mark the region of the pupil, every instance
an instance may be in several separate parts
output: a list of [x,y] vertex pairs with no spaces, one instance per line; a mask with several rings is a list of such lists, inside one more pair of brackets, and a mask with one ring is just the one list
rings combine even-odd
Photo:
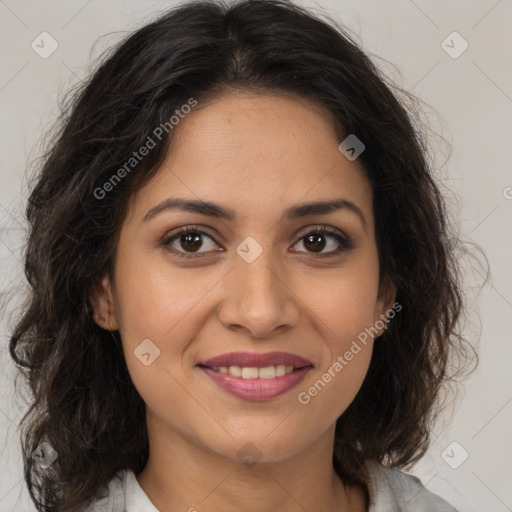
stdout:
[[202,243],[201,239],[201,235],[197,234],[188,234],[182,235],[181,239],[182,247],[186,249],[188,244],[192,250],[192,251],[196,251],[201,247]]
[[313,252],[319,252],[325,247],[325,243],[324,236],[321,234],[312,234],[307,237],[305,241],[305,245],[312,244],[313,246]]

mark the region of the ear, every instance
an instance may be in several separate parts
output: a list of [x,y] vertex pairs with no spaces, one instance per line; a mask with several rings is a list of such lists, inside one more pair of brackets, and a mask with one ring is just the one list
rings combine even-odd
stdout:
[[109,276],[105,275],[93,288],[89,296],[89,298],[93,311],[93,318],[96,324],[104,329],[112,331],[120,329],[115,311],[111,281]]
[[[386,330],[388,325],[386,319],[390,319],[394,316],[395,312],[394,308],[397,290],[395,285],[389,277],[384,277],[379,288],[379,292],[376,304],[374,319],[374,325],[378,332],[375,338],[381,336]],[[402,310],[400,305],[400,309],[396,309],[396,311]],[[390,317],[390,311],[394,313]]]

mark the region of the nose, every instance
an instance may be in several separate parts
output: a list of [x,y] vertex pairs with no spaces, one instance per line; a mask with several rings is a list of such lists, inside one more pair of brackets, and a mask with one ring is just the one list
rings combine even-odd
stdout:
[[273,264],[271,250],[266,249],[253,263],[248,263],[238,256],[235,263],[235,267],[225,278],[225,289],[224,298],[217,312],[219,321],[228,329],[243,332],[254,338],[267,339],[279,332],[289,329],[297,325],[300,319],[299,301],[285,275],[280,265]]

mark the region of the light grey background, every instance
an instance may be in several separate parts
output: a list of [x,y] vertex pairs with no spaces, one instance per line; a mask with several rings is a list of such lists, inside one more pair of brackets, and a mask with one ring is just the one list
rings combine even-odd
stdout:
[[[512,190],[511,155],[512,73],[510,68],[512,0],[454,0],[450,1],[400,0],[385,1],[323,0],[316,2],[302,0],[301,4],[329,14],[358,34],[364,49],[395,64],[400,71],[376,59],[398,83],[419,96],[441,116],[428,116],[434,130],[451,141],[454,151],[447,162],[439,145],[439,178],[453,193],[448,196],[464,240],[482,245],[492,270],[490,281],[478,294],[483,268],[468,265],[461,250],[467,274],[466,293],[472,307],[465,333],[480,349],[480,366],[463,385],[455,411],[437,428],[429,454],[411,470],[426,486],[462,511],[512,512],[512,445],[510,441],[512,419],[511,344],[512,278],[509,270],[512,251]],[[23,285],[21,259],[23,232],[22,210],[28,193],[24,173],[28,161],[40,155],[37,145],[57,114],[57,96],[85,76],[92,57],[175,2],[169,1],[117,1],[80,0],[56,1],[0,0],[0,29],[2,37],[0,92],[1,117],[0,210],[0,288],[3,300]],[[0,398],[0,512],[33,510],[23,481],[17,426],[23,411],[13,389],[14,369],[6,350],[12,312],[21,299],[19,292],[2,315]],[[44,60],[30,46],[44,30],[58,42],[57,50]],[[441,43],[456,30],[470,46],[456,59],[443,50]],[[447,41],[452,53],[462,48],[463,41],[452,36]],[[440,456],[455,465],[462,460],[464,449],[470,456],[455,470]],[[480,322],[474,312],[480,307]]]

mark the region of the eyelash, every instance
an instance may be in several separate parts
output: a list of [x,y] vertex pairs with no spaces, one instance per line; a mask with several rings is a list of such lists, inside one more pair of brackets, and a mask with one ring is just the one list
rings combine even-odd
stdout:
[[[323,226],[306,232],[298,238],[294,245],[303,239],[310,235],[317,234],[328,235],[335,239],[341,247],[327,253],[307,253],[311,255],[323,258],[336,256],[346,250],[352,249],[354,245],[353,241],[348,237],[344,235],[337,229],[327,226]],[[190,234],[200,234],[208,237],[215,241],[212,235],[202,229],[198,226],[188,226],[176,232],[172,232],[168,234],[162,239],[161,244],[165,249],[170,251],[177,256],[181,258],[192,259],[198,258],[208,252],[198,253],[183,253],[171,247],[172,242],[183,235]],[[302,254],[304,251],[300,251]]]

